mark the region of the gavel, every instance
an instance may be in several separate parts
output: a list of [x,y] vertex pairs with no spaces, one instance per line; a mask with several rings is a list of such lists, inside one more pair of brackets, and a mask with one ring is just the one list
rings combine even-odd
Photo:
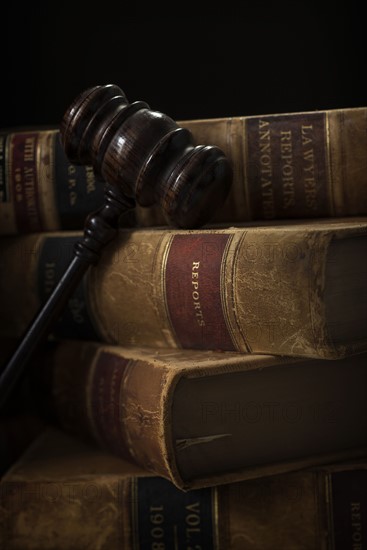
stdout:
[[163,113],[151,110],[148,104],[142,101],[129,103],[123,91],[113,84],[95,86],[81,93],[66,111],[60,125],[60,135],[63,148],[70,162],[81,165],[92,165],[97,178],[104,184],[104,204],[97,210],[87,216],[82,237],[74,246],[72,260],[46,302],[35,317],[0,376],[0,407],[4,405],[15,385],[23,372],[29,358],[50,332],[72,294],[89,267],[97,263],[103,250],[118,232],[120,217],[138,204],[144,207],[160,204],[168,225],[184,229],[201,227],[210,221],[219,207],[227,197],[232,179],[232,167],[222,150],[214,145],[194,145],[191,132],[181,127],[172,119]]

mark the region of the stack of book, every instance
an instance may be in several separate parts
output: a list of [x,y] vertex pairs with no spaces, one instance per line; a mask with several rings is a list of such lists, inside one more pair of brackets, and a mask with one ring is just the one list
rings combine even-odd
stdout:
[[[137,207],[133,218],[122,220],[117,239],[108,245],[99,263],[88,271],[44,345],[32,359],[26,382],[32,413],[36,402],[40,417],[38,428],[11,465],[4,467],[0,484],[1,511],[0,535],[5,549],[108,549],[338,550],[367,548],[367,108],[360,108],[179,122],[191,131],[196,141],[220,146],[233,164],[233,186],[223,207],[204,228],[187,230],[168,227],[158,209]],[[85,214],[99,206],[103,196],[91,169],[70,165],[61,148],[58,129],[7,132],[0,136],[1,249],[0,294],[0,337],[4,343],[20,338],[68,266],[75,241],[81,236]]]

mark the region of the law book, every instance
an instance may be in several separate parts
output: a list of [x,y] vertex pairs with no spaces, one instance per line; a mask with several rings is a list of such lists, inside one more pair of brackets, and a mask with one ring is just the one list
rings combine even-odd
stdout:
[[[188,120],[179,123],[191,131],[196,143],[211,143],[221,148],[230,160],[233,168],[233,183],[228,197],[223,207],[215,213],[214,223],[240,223],[251,220],[310,218],[358,215],[365,215],[367,211],[367,159],[365,153],[367,145],[367,107],[312,111]],[[138,210],[138,219],[141,225],[152,225],[164,222],[157,208]]]
[[61,144],[58,128],[40,128],[35,128],[0,130],[0,234],[28,233],[32,232],[61,229],[82,229],[86,215],[103,203],[103,185],[97,183],[93,167],[77,166],[69,162]]
[[[367,217],[354,218],[260,222],[193,230],[179,230],[166,227],[121,229],[117,237],[105,250],[99,263],[89,270],[53,331],[55,337],[91,339],[121,345],[220,350],[335,359],[367,351]],[[17,236],[3,236],[0,240],[0,320],[0,338],[20,337],[65,271],[72,257],[73,245],[81,233],[54,232]]]
[[182,490],[198,488],[299,469],[308,466],[365,455],[367,447],[367,354],[360,354],[349,358],[332,361],[215,351],[132,348],[72,340],[51,342],[49,349],[36,358],[32,368],[35,400],[39,403],[42,417],[67,432],[95,443],[105,449],[157,475],[163,476]]
[[[11,234],[19,234],[46,231],[82,229],[87,215],[101,206],[104,201],[104,184],[96,175],[92,166],[81,166],[70,163],[61,144],[59,128],[55,127],[41,128],[36,127],[32,128],[0,129],[0,235]],[[134,213],[130,212],[121,216],[121,225],[129,226],[136,224]]]
[[365,549],[367,477],[366,459],[331,464],[268,477],[189,491],[181,491],[164,478],[152,475],[60,431],[50,428],[44,431],[1,481],[0,494],[2,513],[0,521],[0,534],[7,550],[87,550],[162,550],[166,549],[189,550],[326,550]]
[[[233,170],[233,185],[223,207],[213,214],[213,223],[241,223],[249,220],[367,215],[367,159],[365,153],[367,146],[367,106],[339,109],[188,120],[178,121],[179,125],[191,131],[194,145],[205,144],[216,145],[222,149],[231,162]],[[41,130],[1,130],[0,138],[0,234],[21,233],[62,229],[82,229],[87,213],[99,206],[103,197],[103,184],[96,182],[93,169],[70,164],[61,146],[59,131],[57,127]],[[122,219],[123,225],[149,226],[167,224],[160,207],[147,208],[138,206],[134,215],[130,213]]]

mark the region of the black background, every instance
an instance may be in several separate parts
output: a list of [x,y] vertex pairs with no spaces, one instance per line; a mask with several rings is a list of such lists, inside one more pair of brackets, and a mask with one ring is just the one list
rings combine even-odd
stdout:
[[237,8],[225,3],[209,5],[197,4],[174,4],[164,11],[152,4],[149,10],[138,4],[129,5],[125,2],[100,1],[95,5],[75,0],[74,3],[52,2],[35,4],[14,2],[1,8],[2,76],[0,112],[0,127],[32,125],[58,125],[67,107],[82,90],[97,84],[115,83],[122,88],[130,101],[143,100],[153,109],[164,112],[176,120],[350,107],[366,105],[366,89],[364,74],[366,63],[364,17],[352,2],[329,5],[296,2],[287,7],[275,2],[271,4],[238,2]]

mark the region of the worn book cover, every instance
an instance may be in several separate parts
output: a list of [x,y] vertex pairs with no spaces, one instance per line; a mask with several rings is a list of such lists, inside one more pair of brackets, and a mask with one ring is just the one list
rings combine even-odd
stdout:
[[[56,337],[93,339],[121,345],[219,350],[336,359],[367,350],[367,218],[353,218],[253,223],[208,229],[186,230],[161,228],[120,229],[118,236],[105,250],[98,264],[89,270],[53,331]],[[0,242],[1,260],[0,283],[0,337],[20,337],[64,273],[72,258],[73,248],[81,234],[63,232],[1,237]]]
[[35,398],[42,405],[44,417],[70,433],[74,433],[158,475],[165,477],[182,489],[196,488],[294,470],[307,466],[363,455],[367,447],[367,404],[365,399],[367,383],[366,354],[340,360],[305,360],[275,356],[211,351],[137,349],[70,340],[51,344],[48,351],[37,356],[32,364]]
[[[221,148],[231,163],[233,174],[232,186],[223,207],[213,213],[212,222],[235,223],[258,219],[307,218],[358,215],[367,215],[367,161],[365,153],[367,146],[367,107],[350,108],[203,119],[182,120],[177,123],[191,132],[195,144],[215,145]],[[45,129],[0,130],[0,234],[9,234],[83,228],[86,215],[100,206],[103,200],[103,183],[96,178],[92,166],[77,166],[69,162],[61,145],[59,131],[57,127]],[[160,207],[143,207],[138,205],[135,213],[121,218],[122,225],[137,225],[148,226],[166,224],[166,219]]]
[[181,491],[163,478],[154,476],[124,461],[53,429],[43,433],[28,451],[18,461],[0,483],[1,516],[0,521],[0,539],[2,546],[8,550],[85,550],[149,550],[174,549],[231,550],[344,550],[348,548],[365,549],[367,479],[366,460],[324,465],[291,473],[189,491]]

